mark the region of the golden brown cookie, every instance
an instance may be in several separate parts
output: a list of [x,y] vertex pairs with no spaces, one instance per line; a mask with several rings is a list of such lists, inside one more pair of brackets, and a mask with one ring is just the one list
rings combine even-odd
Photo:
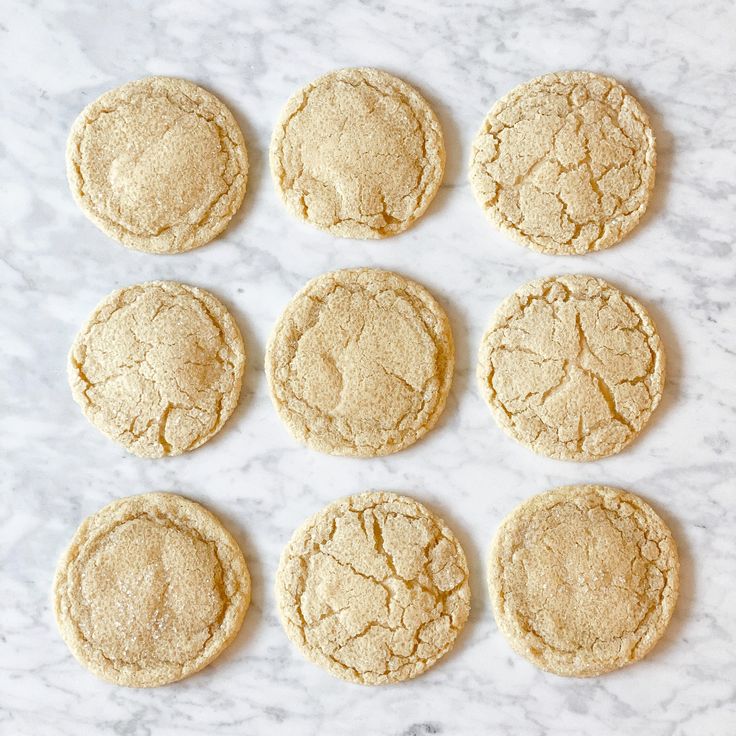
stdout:
[[679,564],[676,546],[669,529],[651,507],[639,497],[614,488],[595,485],[565,486],[530,498],[515,509],[499,526],[491,550],[489,576],[490,591],[496,622],[514,650],[540,668],[559,675],[580,677],[600,675],[643,658],[661,637],[673,613],[679,589]]
[[183,679],[211,663],[235,638],[250,602],[250,577],[240,548],[216,517],[198,504],[171,493],[149,493],[114,501],[83,521],[58,566],[53,589],[55,614],[61,635],[78,661],[94,674],[113,683],[133,687],[154,687]]
[[85,108],[74,123],[67,146],[67,175],[72,193],[85,214],[107,234],[129,247],[152,253],[177,253],[201,246],[220,234],[240,206],[246,189],[248,166],[247,152],[242,134],[232,114],[218,98],[191,82],[167,77],[150,77],[123,85],[106,93]]
[[602,280],[579,274],[533,280],[516,291],[499,306],[481,343],[477,371],[480,388],[500,427],[516,440],[540,454],[560,459],[582,461],[595,460],[619,452],[637,436],[660,401],[665,381],[665,360],[662,346],[653,323],[639,302]]
[[647,116],[637,101],[616,80],[588,72],[569,71],[545,75],[517,87],[495,104],[474,141],[469,177],[475,196],[492,222],[506,235],[538,251],[550,254],[581,254],[606,248],[620,241],[637,223],[645,211],[655,177],[656,154],[654,136]]
[[309,660],[341,678],[361,684],[384,684],[402,681],[423,673],[452,647],[470,612],[470,595],[467,562],[460,544],[444,522],[412,499],[391,493],[369,492],[343,499],[324,508],[297,530],[282,555],[275,585],[281,620],[289,638]]
[[353,238],[383,238],[405,230],[424,212],[438,190],[444,173],[445,152],[441,130],[434,112],[414,88],[392,75],[371,68],[349,68],[326,74],[303,88],[289,100],[274,131],[270,152],[271,171],[279,194],[293,215],[337,236]]
[[180,454],[200,446],[220,430],[237,405],[245,361],[244,345],[236,323],[223,304],[207,291],[175,282],[158,281],[134,285],[113,292],[98,305],[78,335],[69,353],[68,374],[73,396],[91,422],[106,435],[136,455],[154,458]]
[[315,449],[333,454],[369,457],[390,454],[413,444],[435,425],[443,409],[452,379],[454,364],[454,350],[450,326],[443,309],[423,286],[392,272],[365,268],[336,271],[314,278],[292,300],[274,328],[266,351],[266,372],[272,397],[280,416],[295,437]]

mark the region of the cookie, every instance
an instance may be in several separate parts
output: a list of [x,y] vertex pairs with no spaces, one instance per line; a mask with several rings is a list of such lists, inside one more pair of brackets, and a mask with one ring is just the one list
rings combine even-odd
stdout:
[[266,350],[266,372],[272,398],[280,416],[294,436],[312,448],[329,454],[369,457],[390,454],[413,444],[435,425],[445,405],[454,369],[454,349],[449,322],[443,310],[425,288],[392,272],[366,268],[335,271],[313,279],[291,301],[274,328]]
[[152,687],[178,681],[206,667],[230,644],[239,630],[250,601],[250,577],[240,548],[214,515],[198,504],[172,493],[148,493],[115,501],[84,520],[58,565],[53,588],[54,608],[59,631],[77,660],[96,675],[114,684],[135,687]]
[[352,68],[331,72],[308,84],[288,101],[273,134],[270,152],[271,171],[278,191],[287,208],[293,215],[337,236],[351,238],[382,238],[404,231],[425,211],[440,187],[444,171],[445,154],[442,133],[436,115],[415,89],[393,75],[371,68]]
[[130,286],[113,292],[98,305],[76,338],[69,355],[68,374],[73,396],[91,422],[106,435],[138,456],[153,458],[180,454],[200,446],[220,430],[237,405],[245,362],[243,341],[235,321],[222,303],[207,291],[175,282],[156,281]]
[[473,144],[469,177],[476,198],[492,222],[509,237],[537,251],[549,254],[582,254],[611,247],[632,230],[644,213],[654,184],[656,160],[655,139],[647,116],[637,101],[616,80],[588,72],[570,71],[548,74],[516,87],[492,107]]
[[656,328],[640,303],[601,279],[580,275],[541,278],[523,285],[499,306],[481,343],[477,371],[480,388],[500,427],[516,440],[538,453],[554,458],[579,461],[595,460],[619,452],[638,435],[659,403],[665,383],[665,357]]
[[243,136],[232,114],[218,98],[187,80],[162,77],[150,77],[128,83],[104,94],[84,109],[73,125],[67,145],[67,175],[72,194],[87,217],[108,235],[133,249],[160,254],[183,252],[201,246],[221,233],[240,206],[246,190],[248,162]]
[[542,669],[563,676],[583,677],[600,675],[642,659],[660,639],[672,615],[679,591],[679,565],[676,545],[668,528],[650,506],[637,496],[607,486],[581,485],[563,487],[532,497],[516,508],[502,523],[495,536],[490,557],[489,586],[496,622],[514,650]]
[[281,621],[289,638],[309,660],[343,679],[366,685],[394,683],[420,675],[451,649],[470,612],[470,592],[466,557],[457,539],[439,518],[412,499],[391,493],[371,492],[345,498],[326,507],[297,530],[282,555],[275,585]]

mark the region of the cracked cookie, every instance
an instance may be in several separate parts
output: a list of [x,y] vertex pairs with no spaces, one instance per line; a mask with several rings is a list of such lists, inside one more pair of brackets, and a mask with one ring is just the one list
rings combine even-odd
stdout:
[[424,212],[439,189],[444,171],[445,154],[442,134],[436,115],[414,88],[392,75],[371,68],[349,68],[326,74],[303,88],[288,101],[273,134],[270,151],[271,170],[278,191],[287,208],[293,215],[337,236],[352,238],[382,238],[404,231]]
[[84,109],[73,125],[67,146],[67,175],[74,198],[88,218],[107,234],[130,248],[157,254],[182,252],[201,246],[219,235],[240,206],[246,190],[248,162],[244,138],[232,114],[218,98],[191,82],[167,77],[152,77],[128,83],[106,93]]
[[466,557],[459,543],[444,522],[414,500],[394,493],[371,492],[345,498],[326,507],[297,530],[282,554],[275,584],[281,620],[289,638],[309,660],[343,679],[366,685],[394,683],[420,675],[451,649],[470,612],[470,592]]
[[99,430],[137,456],[155,458],[180,454],[200,446],[220,430],[237,405],[245,361],[243,341],[235,321],[222,303],[207,291],[174,282],[157,281],[130,286],[113,292],[98,305],[78,335],[69,353],[68,374],[73,396],[88,418]]
[[454,349],[449,322],[442,308],[425,288],[394,273],[372,268],[336,270],[313,279],[295,296],[274,327],[266,352],[266,372],[273,402],[292,434],[311,448],[332,454],[372,457],[396,452],[414,443],[435,425],[445,405],[454,369]]
[[549,254],[582,254],[611,247],[631,231],[645,212],[655,177],[656,156],[654,136],[647,116],[637,101],[616,80],[588,72],[570,71],[544,75],[515,88],[493,106],[474,142],[470,167],[470,181],[476,198],[490,219],[506,235],[535,250]]
[[532,497],[520,505],[502,522],[493,540],[488,581],[496,623],[514,650],[544,670],[563,676],[585,677],[603,674],[642,659],[661,637],[673,613],[679,590],[679,564],[676,546],[669,529],[651,507],[639,497],[614,488],[595,485],[566,486]]
[[250,601],[250,576],[240,548],[216,517],[200,505],[172,493],[148,493],[115,501],[84,520],[59,563],[53,587],[54,610],[60,633],[77,660],[96,675],[115,684],[133,687],[153,687],[180,680],[207,666],[232,642],[239,630]]
[[660,401],[665,381],[665,357],[656,328],[640,303],[601,279],[580,275],[541,278],[524,285],[499,306],[481,343],[477,372],[480,388],[500,427],[517,441],[539,453],[554,458],[579,461],[595,460],[619,452],[637,436]]

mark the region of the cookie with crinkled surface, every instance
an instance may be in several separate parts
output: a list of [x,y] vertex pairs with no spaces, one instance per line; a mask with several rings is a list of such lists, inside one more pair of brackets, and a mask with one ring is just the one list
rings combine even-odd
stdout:
[[244,344],[236,323],[224,305],[207,291],[175,282],[158,281],[133,285],[113,292],[98,305],[78,335],[69,353],[68,374],[73,396],[88,418],[98,429],[136,455],[153,458],[180,454],[200,446],[220,430],[238,404],[245,361]]
[[559,675],[581,677],[600,675],[644,658],[663,634],[672,616],[679,590],[679,563],[676,545],[669,529],[651,507],[637,496],[605,485],[566,486],[532,497],[520,505],[502,522],[493,540],[489,571],[490,592],[496,622],[514,650],[542,669]]
[[217,97],[187,80],[164,77],[150,77],[125,84],[104,94],[85,108],[74,123],[67,145],[67,175],[72,193],[86,216],[108,235],[132,249],[161,254],[182,252],[205,244],[221,233],[240,206],[246,190],[248,167],[247,151],[241,130],[232,114]]
[[442,133],[436,116],[427,103],[414,88],[390,74],[372,68],[348,68],[326,74],[303,88],[288,101],[273,134],[270,152],[271,171],[278,191],[287,208],[293,215],[337,236],[352,238],[382,238],[404,231],[424,212],[440,187],[444,171],[445,153]]
[[533,281],[518,289],[499,306],[481,343],[477,371],[480,388],[500,427],[513,438],[538,453],[560,459],[583,461],[595,460],[619,452],[638,435],[661,400],[665,379],[665,355],[653,322],[639,302],[601,279],[582,275],[551,276]]
[[569,71],[544,75],[515,88],[493,106],[474,141],[469,175],[474,194],[491,221],[506,235],[535,250],[550,254],[582,254],[611,247],[632,230],[645,212],[655,177],[656,156],[654,136],[647,115],[635,98],[613,79],[589,72]]
[[466,559],[460,544],[444,522],[413,499],[391,493],[369,492],[339,500],[313,516],[296,532],[282,554],[275,585],[281,620],[289,638],[309,660],[344,680],[371,685],[398,682],[420,675],[451,649],[470,612],[470,592]]
[[441,306],[423,286],[392,272],[365,268],[342,270],[324,274],[310,281],[292,300],[273,329],[266,351],[266,372],[273,401],[280,416],[294,436],[312,448],[332,454],[371,457],[397,452],[416,442],[435,425],[445,405],[454,369],[454,349],[449,322]]
[[115,684],[133,687],[154,687],[183,679],[208,665],[228,646],[238,633],[250,601],[251,586],[248,570],[240,548],[218,519],[201,505],[172,493],[149,493],[114,501],[83,521],[59,563],[53,587],[54,608],[59,631],[77,660],[96,675]]

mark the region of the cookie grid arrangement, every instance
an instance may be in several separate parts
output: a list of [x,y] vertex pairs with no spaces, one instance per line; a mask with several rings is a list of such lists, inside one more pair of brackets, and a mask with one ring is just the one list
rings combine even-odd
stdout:
[[[174,682],[208,665],[237,635],[250,600],[250,577],[238,544],[209,511],[177,494],[149,493],[113,502],[83,522],[57,568],[53,596],[59,630],[76,658],[94,673],[118,685],[149,687]],[[544,670],[567,676],[597,676],[640,659],[656,644],[670,619],[677,598],[679,569],[675,542],[665,524],[642,499],[614,488],[584,485],[558,488],[525,501],[502,522],[493,540],[487,579],[496,621],[514,650]],[[341,678],[364,685],[397,682],[419,675],[449,651],[470,613],[467,559],[456,537],[438,517],[412,498],[375,491],[336,501],[306,521],[284,549],[276,580],[279,613],[287,635],[307,658]],[[274,407],[295,438],[311,448],[336,455],[375,457],[403,450],[432,429],[444,408],[454,369],[453,337],[444,309],[423,286],[392,272],[365,268],[323,273],[295,295],[273,329],[266,353],[266,374]],[[635,438],[659,403],[664,385],[664,353],[653,323],[640,303],[599,278],[567,274],[524,284],[499,306],[480,345],[477,373],[480,389],[500,427],[517,441],[548,457],[588,462],[619,452]],[[469,178],[477,200],[496,227],[531,249],[553,254],[580,254],[611,247],[632,229],[645,211],[655,172],[654,136],[640,104],[613,79],[583,71],[543,75],[516,88],[494,105],[474,141]],[[110,91],[84,109],[73,126],[67,150],[67,175],[75,200],[95,225],[128,247],[158,254],[183,252],[209,242],[225,228],[246,194],[248,162],[245,142],[232,114],[216,97],[188,81],[154,76]],[[121,288],[100,302],[72,345],[68,365],[71,392],[92,424],[137,456],[156,458],[192,451],[218,433],[238,403],[246,350],[233,316],[213,294],[181,283],[158,281]],[[428,103],[407,83],[376,69],[332,71],[290,98],[273,133],[270,155],[274,183],[290,214],[336,236],[382,239],[406,230],[427,209],[443,178],[445,154],[441,128]]]

